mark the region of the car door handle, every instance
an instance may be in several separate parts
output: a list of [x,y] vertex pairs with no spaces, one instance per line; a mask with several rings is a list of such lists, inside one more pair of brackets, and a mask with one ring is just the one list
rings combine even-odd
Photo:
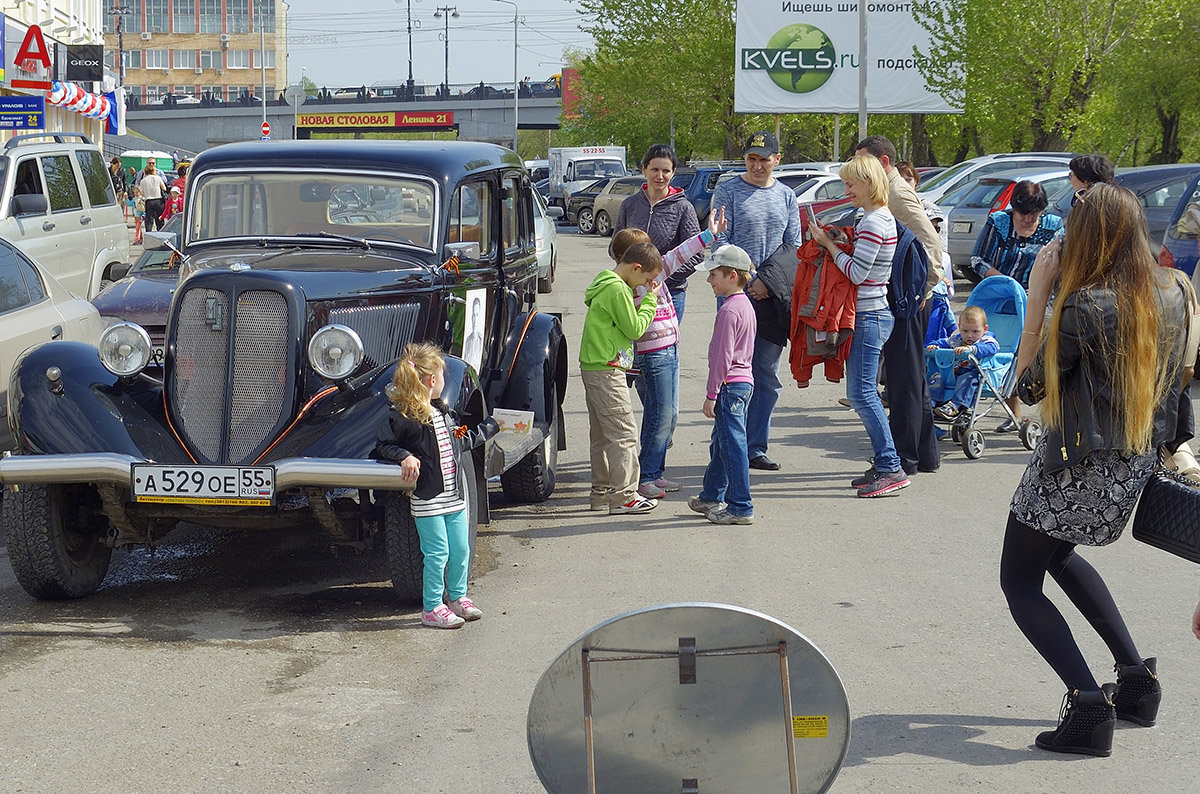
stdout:
[[56,224],[50,221],[45,221],[42,226],[42,229],[47,232],[52,230],[55,228]]
[[52,339],[55,340],[61,339],[63,335],[63,328],[61,325],[57,325],[52,328]]
[[92,220],[91,216],[81,216],[80,221],[81,225],[85,225],[89,224]]

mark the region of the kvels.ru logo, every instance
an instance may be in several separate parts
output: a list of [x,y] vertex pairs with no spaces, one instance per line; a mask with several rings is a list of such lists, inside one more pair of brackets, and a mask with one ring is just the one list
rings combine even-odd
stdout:
[[823,31],[809,24],[798,23],[784,27],[772,35],[765,48],[743,48],[741,52],[741,70],[765,70],[773,81],[782,88],[792,93],[808,93],[820,87],[829,79],[835,66],[836,56],[832,41]]

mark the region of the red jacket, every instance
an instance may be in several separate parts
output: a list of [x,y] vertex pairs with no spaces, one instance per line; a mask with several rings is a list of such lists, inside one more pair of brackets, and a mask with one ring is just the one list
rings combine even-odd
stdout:
[[[857,288],[834,264],[824,248],[812,240],[807,240],[797,252],[799,263],[793,288],[792,303],[790,363],[793,375],[800,389],[806,387],[811,379],[814,365],[824,362],[826,379],[838,383],[844,376],[844,363],[849,354],[850,338],[854,326]],[[849,253],[853,250],[853,227],[843,227],[850,241],[838,246]]]

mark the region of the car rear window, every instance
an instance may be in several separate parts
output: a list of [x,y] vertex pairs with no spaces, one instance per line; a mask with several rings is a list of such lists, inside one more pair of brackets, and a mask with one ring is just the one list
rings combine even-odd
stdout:
[[112,187],[110,172],[104,163],[99,153],[95,151],[80,150],[75,153],[76,159],[83,177],[84,186],[87,193],[89,202],[92,207],[105,206],[115,204],[115,194]]
[[82,200],[70,162],[70,158],[64,155],[41,157],[42,169],[45,176],[50,207],[52,211],[62,211],[77,210],[82,208]]

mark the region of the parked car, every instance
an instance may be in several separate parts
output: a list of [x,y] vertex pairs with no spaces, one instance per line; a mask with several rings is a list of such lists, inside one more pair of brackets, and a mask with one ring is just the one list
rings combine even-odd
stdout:
[[159,104],[168,107],[173,107],[179,105],[201,105],[201,100],[197,97],[192,95],[179,93],[170,93],[162,96],[159,100]]
[[713,193],[721,175],[729,168],[723,165],[702,165],[677,168],[676,174],[672,181],[671,186],[681,188],[695,209],[701,230],[706,227]]
[[1052,152],[1030,152],[1026,153],[1006,153],[986,155],[966,160],[947,168],[926,183],[922,180],[918,192],[920,198],[934,202],[948,211],[955,204],[946,197],[949,192],[969,183],[999,172],[1025,168],[1039,168],[1046,170],[1065,167],[1076,154]]
[[[419,600],[422,587],[422,555],[405,485],[396,466],[371,459],[376,436],[389,411],[388,390],[404,347],[413,340],[433,341],[446,352],[444,400],[464,424],[475,425],[498,408],[525,411],[532,418],[527,432],[503,432],[459,461],[472,540],[478,522],[488,520],[487,479],[497,475],[509,502],[543,501],[554,491],[557,451],[566,447],[561,409],[567,382],[567,344],[557,317],[537,311],[534,200],[525,170],[515,153],[491,144],[441,141],[329,140],[235,143],[207,149],[194,160],[185,203],[180,281],[167,320],[165,365],[162,380],[145,376],[153,352],[147,332],[135,323],[116,323],[94,344],[53,340],[27,351],[15,364],[9,403],[17,454],[0,459],[0,484],[20,487],[4,499],[3,518],[10,560],[20,586],[37,598],[76,598],[92,593],[105,578],[113,548],[159,544],[180,520],[230,531],[270,529],[294,533],[318,531],[328,543],[362,550],[381,540],[394,590],[405,600]],[[348,189],[367,199],[379,222],[335,222],[333,195]]]
[[62,285],[79,296],[89,298],[97,294],[105,282],[111,280],[111,268],[129,262],[129,236],[122,209],[117,203],[108,168],[98,148],[84,135],[72,132],[18,134],[6,141],[0,157],[0,235],[46,269]]
[[149,335],[153,353],[148,368],[162,368],[165,359],[166,341],[166,324],[171,301],[178,282],[180,258],[172,247],[181,237],[183,214],[175,214],[160,230],[145,232],[142,254],[129,270],[116,281],[104,289],[92,302],[105,322],[105,327],[120,322],[132,322],[142,327]]
[[602,236],[612,235],[621,204],[625,199],[641,190],[646,181],[645,177],[641,175],[619,178],[611,181],[603,187],[593,200],[594,228],[595,233]]
[[557,239],[556,220],[564,215],[561,207],[548,207],[543,196],[535,190],[532,194],[535,208],[534,222],[536,253],[538,264],[538,292],[544,294],[552,291],[556,274],[557,254]]
[[590,234],[595,230],[593,203],[596,197],[610,182],[622,177],[607,177],[595,181],[578,191],[573,192],[568,198],[564,216],[569,223],[575,223],[581,233]]
[[[89,302],[72,294],[44,269],[10,243],[0,239],[0,328],[0,416],[7,418],[8,388],[13,367],[26,349],[46,341],[58,339],[93,344],[99,339],[104,327],[98,312]],[[10,450],[16,445],[5,420],[0,426],[0,450]]]
[[[1168,164],[1123,168],[1117,170],[1113,182],[1133,191],[1138,197],[1145,214],[1151,243],[1157,252],[1164,241],[1164,236],[1182,200],[1200,172],[1200,164]],[[1075,188],[1069,185],[1052,198],[1049,210],[1066,219],[1070,213],[1075,192]]]
[[793,189],[796,189],[803,185],[807,185],[815,179],[831,178],[838,179],[837,174],[830,174],[825,171],[818,171],[803,169],[791,169],[793,170],[774,171],[772,175],[778,181]]
[[1041,168],[1010,170],[981,178],[948,213],[947,220],[949,225],[948,246],[951,262],[964,276],[975,282],[979,278],[970,267],[971,255],[991,213],[1009,208],[1011,195],[1017,182],[1029,180],[1043,186],[1048,196],[1055,195],[1069,183],[1069,171],[1064,167],[1051,170]]
[[845,198],[845,186],[840,176],[833,174],[822,175],[810,177],[794,187],[798,203],[839,201]]
[[1193,284],[1197,284],[1197,274],[1200,270],[1197,265],[1200,256],[1200,176],[1194,176],[1190,181],[1174,211],[1165,232],[1163,244],[1159,256],[1160,265],[1174,267],[1193,276]]

